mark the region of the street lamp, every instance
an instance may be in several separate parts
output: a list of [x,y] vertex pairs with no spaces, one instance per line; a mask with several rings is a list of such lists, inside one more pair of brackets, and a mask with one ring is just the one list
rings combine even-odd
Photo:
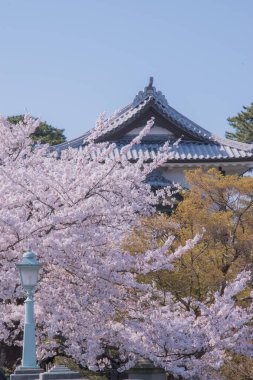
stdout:
[[21,280],[22,285],[28,295],[25,301],[25,320],[24,329],[23,344],[22,363],[20,369],[37,369],[38,367],[36,357],[35,334],[34,312],[33,289],[37,285],[38,279],[38,273],[41,265],[36,259],[36,254],[30,250],[24,253],[21,263],[17,264],[17,268],[19,269]]

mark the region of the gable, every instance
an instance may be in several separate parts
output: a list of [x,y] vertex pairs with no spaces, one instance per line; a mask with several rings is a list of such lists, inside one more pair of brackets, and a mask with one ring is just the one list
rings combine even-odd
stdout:
[[[162,136],[175,137],[174,133],[173,133],[167,129],[162,127],[155,124],[154,125],[151,129],[147,135],[148,136],[156,135],[158,136]],[[136,136],[141,132],[145,125],[141,126],[143,127],[138,127],[133,129],[125,135],[128,136]]]
[[116,141],[124,139],[126,137],[137,135],[151,118],[153,117],[155,122],[154,126],[151,130],[147,137],[156,136],[162,136],[165,138],[182,139],[187,141],[191,141],[200,142],[204,139],[200,136],[195,136],[190,133],[161,112],[155,104],[151,101],[144,107],[132,117],[127,118],[126,120],[122,120],[122,123],[117,128],[113,128],[99,139],[99,141]]

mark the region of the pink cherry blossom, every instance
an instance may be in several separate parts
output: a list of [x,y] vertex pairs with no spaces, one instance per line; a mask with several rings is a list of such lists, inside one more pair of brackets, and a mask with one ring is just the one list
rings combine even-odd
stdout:
[[[130,368],[141,357],[145,357],[172,373],[180,375],[186,379],[215,379],[217,369],[221,366],[229,350],[252,356],[252,330],[249,324],[252,318],[252,308],[244,309],[235,304],[234,297],[246,284],[249,275],[244,272],[227,288],[222,296],[215,294],[213,303],[209,306],[198,304],[200,316],[185,310],[167,292],[166,303],[160,301],[164,297],[154,284],[145,284],[138,281],[138,275],[163,269],[174,271],[173,262],[201,239],[201,233],[169,256],[168,251],[173,241],[173,236],[168,236],[164,246],[135,255],[121,248],[125,237],[138,223],[140,217],[154,214],[156,201],[168,197],[169,189],[153,193],[145,180],[147,174],[164,163],[171,154],[169,144],[165,145],[153,162],[148,164],[141,160],[131,164],[123,155],[116,160],[110,155],[114,144],[94,142],[107,126],[106,117],[102,117],[90,137],[89,142],[82,150],[68,149],[59,154],[45,146],[33,146],[30,136],[39,124],[27,115],[18,125],[11,125],[2,117],[0,121],[0,250],[1,264],[0,339],[10,345],[20,345],[19,334],[23,327],[23,306],[17,301],[24,297],[16,267],[28,245],[34,250],[43,266],[40,276],[40,281],[35,292],[38,354],[40,361],[61,351],[73,357],[80,363],[94,369],[102,369],[111,365],[110,359],[106,355],[106,347],[117,347],[121,363],[119,370]],[[124,154],[149,131],[153,124],[152,119],[137,138],[124,148]]]

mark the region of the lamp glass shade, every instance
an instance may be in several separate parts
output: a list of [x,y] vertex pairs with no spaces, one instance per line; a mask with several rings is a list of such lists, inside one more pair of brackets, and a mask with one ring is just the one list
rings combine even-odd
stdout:
[[39,268],[37,265],[33,267],[26,267],[24,266],[19,268],[22,284],[25,287],[33,287],[37,284],[38,280],[38,274]]

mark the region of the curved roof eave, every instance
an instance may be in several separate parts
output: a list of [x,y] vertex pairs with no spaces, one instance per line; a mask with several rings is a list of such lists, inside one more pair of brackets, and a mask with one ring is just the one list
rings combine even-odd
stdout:
[[[155,107],[159,112],[182,131],[184,131],[203,142],[210,143],[214,143],[232,148],[239,149],[248,152],[253,152],[253,144],[242,143],[217,136],[192,121],[180,113],[168,104],[167,100],[161,91],[157,91],[153,84],[153,78],[151,77],[148,85],[136,95],[132,103],[129,104],[120,110],[108,120],[105,128],[105,132],[99,137],[97,141],[105,141],[116,133],[124,129],[126,125],[137,119],[141,115],[151,106]],[[83,145],[85,141],[95,128],[93,128],[77,138],[55,146],[56,151],[66,149],[69,147],[77,148]]]

